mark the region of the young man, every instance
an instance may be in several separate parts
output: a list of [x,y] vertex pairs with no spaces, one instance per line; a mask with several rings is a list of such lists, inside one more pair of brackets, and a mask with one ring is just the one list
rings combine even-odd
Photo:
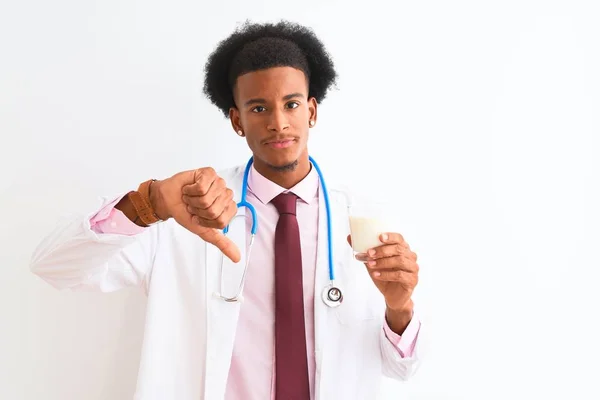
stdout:
[[[406,381],[417,369],[420,323],[413,313],[412,295],[418,276],[416,256],[398,232],[382,234],[380,245],[356,257],[366,268],[357,268],[351,246],[345,195],[328,186],[332,229],[328,235],[325,197],[317,167],[310,161],[307,146],[309,129],[316,124],[318,106],[337,77],[332,62],[321,42],[310,29],[287,22],[275,24],[247,24],[220,43],[206,64],[205,94],[230,119],[234,132],[246,140],[254,156],[248,175],[246,199],[254,207],[259,228],[249,259],[248,234],[252,226],[252,213],[236,205],[241,199],[246,164],[218,173],[209,167],[181,172],[167,179],[145,181],[136,190],[105,201],[101,208],[63,225],[41,243],[32,258],[32,270],[56,288],[111,291],[130,286],[140,286],[148,296],[147,315],[136,400],[257,399],[373,399],[376,395],[381,374]],[[343,293],[342,302],[331,308],[322,299],[322,289],[329,285],[328,240],[332,241],[335,284]],[[241,302],[228,302],[222,298],[235,296],[247,258],[249,262]],[[234,230],[232,217],[244,214],[246,230]],[[222,230],[232,221],[232,230],[226,237]]]

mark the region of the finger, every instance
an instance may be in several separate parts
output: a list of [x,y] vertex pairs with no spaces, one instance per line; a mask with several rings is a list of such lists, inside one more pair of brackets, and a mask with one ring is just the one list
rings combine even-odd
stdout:
[[218,179],[214,181],[209,190],[205,195],[191,195],[183,194],[182,199],[185,204],[201,209],[206,209],[212,206],[212,205],[217,199],[220,196],[225,192],[229,190],[233,197],[233,191],[227,188],[225,181],[221,179]]
[[395,243],[393,244],[389,244],[380,246],[370,249],[365,253],[360,253],[366,255],[370,259],[376,259],[395,256],[401,256],[406,255],[408,251],[405,246],[399,243]]
[[374,279],[382,281],[387,281],[400,282],[404,286],[408,287],[416,285],[417,277],[412,273],[400,270],[380,270],[371,272],[371,275]]
[[228,205],[233,202],[233,193],[230,189],[226,189],[220,194],[208,208],[200,208],[189,205],[186,207],[188,212],[192,214],[196,215],[203,219],[214,220],[218,218],[223,212]]
[[193,184],[183,186],[182,191],[183,194],[191,196],[203,196],[207,194],[210,188],[215,180],[220,179],[216,173],[213,168],[203,168],[194,172],[195,176],[194,175],[195,180]]
[[232,200],[224,209],[221,215],[214,219],[205,219],[196,215],[193,216],[194,223],[204,226],[219,229],[224,229],[230,222],[237,213],[237,205]]
[[392,232],[388,232],[386,233],[382,233],[379,238],[382,243],[385,244],[406,244],[404,238],[401,234]]
[[415,272],[416,270],[415,263],[411,260],[405,257],[401,256],[394,256],[392,257],[383,258],[375,260],[369,260],[365,262],[366,266],[370,269],[374,270],[377,269],[397,269],[409,272]]
[[348,235],[347,237],[347,241],[350,246],[352,247],[352,242],[351,235]]
[[354,256],[357,260],[363,262],[374,261],[391,257],[401,257],[407,260],[416,262],[417,258],[416,254],[411,251],[404,249],[399,250],[397,249],[389,248],[385,250],[378,250],[374,253],[369,250],[370,253],[358,253]]
[[233,192],[228,189],[227,190],[222,192],[222,193],[214,202],[208,209],[204,209],[196,208],[191,206],[187,206],[187,210],[192,214],[197,215],[201,219],[212,221],[218,219],[229,205],[230,207],[232,203],[235,204],[233,201]]

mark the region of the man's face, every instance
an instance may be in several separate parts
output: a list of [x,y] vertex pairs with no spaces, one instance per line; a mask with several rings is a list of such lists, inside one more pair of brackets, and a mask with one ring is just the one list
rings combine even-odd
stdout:
[[308,99],[308,90],[307,79],[302,71],[291,67],[277,67],[259,71],[251,72],[238,77],[234,91],[234,99],[237,107],[230,110],[230,117],[235,131],[241,129],[245,135],[248,144],[254,155],[255,163],[262,166],[268,166],[277,170],[284,170],[294,165],[299,158],[307,155],[307,143],[310,120],[316,120],[316,108],[317,104],[314,98]]

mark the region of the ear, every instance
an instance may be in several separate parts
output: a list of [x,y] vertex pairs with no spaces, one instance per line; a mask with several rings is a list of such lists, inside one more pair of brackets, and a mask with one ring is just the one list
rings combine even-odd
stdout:
[[240,114],[238,109],[232,106],[229,110],[229,116],[231,123],[232,127],[236,133],[237,134],[240,130],[243,131],[241,124],[240,118]]
[[316,124],[317,120],[317,102],[315,98],[311,97],[308,101],[309,117],[309,121],[314,121]]

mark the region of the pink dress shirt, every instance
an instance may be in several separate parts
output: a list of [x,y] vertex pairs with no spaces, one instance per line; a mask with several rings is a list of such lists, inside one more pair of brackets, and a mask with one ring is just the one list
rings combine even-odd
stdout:
[[[248,179],[247,201],[255,207],[260,227],[260,235],[256,236],[244,289],[244,301],[241,307],[225,398],[229,400],[255,400],[274,399],[275,370],[274,323],[274,242],[275,228],[278,218],[278,212],[270,202],[275,197],[286,190],[261,175],[252,167]],[[311,398],[314,398],[315,370],[314,343],[314,289],[317,249],[319,178],[313,167],[310,173],[300,182],[289,190],[298,196],[297,215],[300,231],[302,247],[304,299],[309,376]],[[119,198],[99,211],[90,221],[90,225],[96,233],[107,233],[129,235],[134,235],[146,229],[133,223],[121,212],[113,207],[121,200]],[[386,336],[395,346],[402,357],[410,357],[413,352],[420,326],[420,322],[415,315],[402,336],[398,335],[391,330],[387,324],[382,325]],[[252,225],[249,215],[246,220],[247,230]]]

